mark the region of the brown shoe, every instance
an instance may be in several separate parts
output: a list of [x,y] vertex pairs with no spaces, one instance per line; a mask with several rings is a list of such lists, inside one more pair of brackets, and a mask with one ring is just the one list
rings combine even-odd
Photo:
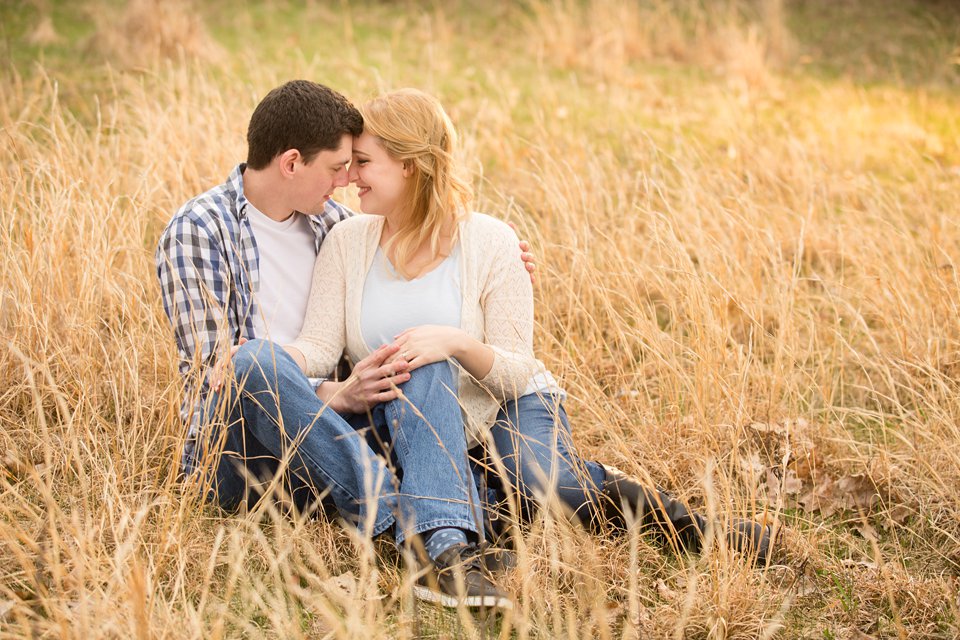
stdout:
[[494,583],[484,565],[476,544],[457,544],[442,552],[433,563],[432,570],[418,580],[414,588],[414,594],[418,599],[439,604],[446,607],[455,608],[461,605],[474,608],[509,610],[513,608],[512,598]]

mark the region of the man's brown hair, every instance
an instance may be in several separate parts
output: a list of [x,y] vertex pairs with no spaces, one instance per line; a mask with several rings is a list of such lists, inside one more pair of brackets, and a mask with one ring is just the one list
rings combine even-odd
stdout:
[[247,166],[252,169],[263,169],[278,155],[290,149],[297,149],[306,162],[310,162],[320,151],[338,149],[344,134],[359,136],[363,129],[363,120],[359,111],[342,95],[323,85],[308,80],[293,80],[270,91],[257,106],[251,117],[247,133],[248,151]]

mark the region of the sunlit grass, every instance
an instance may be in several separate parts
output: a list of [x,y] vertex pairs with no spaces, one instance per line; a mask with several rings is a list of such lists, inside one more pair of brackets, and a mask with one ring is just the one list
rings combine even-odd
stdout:
[[[832,41],[810,12],[771,2],[695,10],[685,3],[557,2],[493,7],[258,3],[246,12],[225,3],[167,5],[184,29],[165,33],[163,47],[121,27],[133,9],[51,2],[26,5],[3,29],[11,62],[0,79],[0,321],[6,344],[0,358],[0,636],[343,637],[749,637],[952,636],[958,633],[957,573],[960,568],[960,342],[958,93],[948,53],[958,43],[956,14],[933,2],[884,17],[887,34],[905,33],[900,57],[865,28]],[[184,492],[173,476],[183,434],[176,422],[178,384],[172,341],[160,307],[151,253],[163,224],[183,201],[221,181],[243,156],[245,123],[259,96],[292,76],[317,79],[360,101],[383,88],[417,85],[439,94],[461,128],[479,194],[477,208],[514,222],[538,252],[538,351],[572,395],[568,404],[581,453],[652,478],[723,520],[732,514],[777,522],[785,539],[772,567],[752,569],[714,541],[701,557],[678,557],[647,539],[597,537],[549,516],[536,520],[518,543],[520,569],[507,579],[519,595],[519,610],[506,620],[482,621],[413,605],[408,574],[329,522],[284,518],[266,506],[246,517],[226,517]],[[45,14],[62,40],[44,45],[25,40]],[[918,27],[929,23],[936,36],[923,51],[906,50]],[[880,51],[865,71],[850,51]],[[156,19],[148,1],[135,8]]]

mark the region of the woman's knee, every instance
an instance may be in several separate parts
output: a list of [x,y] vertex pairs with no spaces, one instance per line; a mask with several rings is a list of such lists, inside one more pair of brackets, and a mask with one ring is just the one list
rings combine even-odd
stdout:
[[410,379],[399,386],[403,393],[403,397],[390,403],[396,406],[402,407],[412,403],[425,413],[435,414],[439,412],[451,419],[460,415],[460,411],[457,396],[457,385],[450,363],[440,362],[422,366],[412,371]]
[[439,381],[451,384],[454,379],[453,368],[449,362],[445,361],[441,361],[421,366],[411,372],[411,381]]
[[524,493],[529,497],[539,500],[549,500],[556,498],[569,508],[576,509],[580,507],[590,493],[590,479],[577,469],[566,458],[556,457],[545,460],[531,455],[519,458],[519,480],[525,489]]

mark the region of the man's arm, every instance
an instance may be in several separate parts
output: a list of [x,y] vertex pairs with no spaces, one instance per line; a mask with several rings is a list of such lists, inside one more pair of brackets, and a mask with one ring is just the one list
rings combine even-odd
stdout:
[[156,257],[163,307],[172,326],[180,360],[180,372],[185,375],[192,370],[206,371],[218,353],[230,343],[230,330],[226,310],[230,287],[224,262],[225,256],[220,243],[213,239],[208,230],[187,216],[178,215],[164,233],[158,245]]

